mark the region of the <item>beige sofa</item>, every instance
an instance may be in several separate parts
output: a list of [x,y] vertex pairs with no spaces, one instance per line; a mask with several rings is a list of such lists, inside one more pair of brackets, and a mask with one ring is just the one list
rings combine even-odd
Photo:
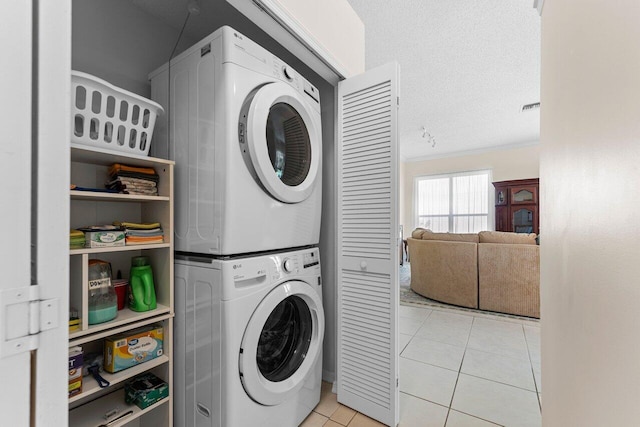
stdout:
[[423,229],[416,229],[407,240],[411,262],[411,289],[415,292],[431,299],[459,306],[539,318],[539,246],[536,245],[535,234],[510,233],[485,231],[475,234],[436,233]]

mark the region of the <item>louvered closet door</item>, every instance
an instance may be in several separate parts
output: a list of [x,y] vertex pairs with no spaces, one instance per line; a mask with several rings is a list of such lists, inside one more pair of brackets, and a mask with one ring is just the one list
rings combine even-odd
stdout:
[[339,130],[338,169],[338,401],[390,426],[395,426],[398,421],[398,356],[397,333],[398,289],[398,157],[397,153],[398,83],[399,72],[397,63],[391,63],[339,83],[338,126]]

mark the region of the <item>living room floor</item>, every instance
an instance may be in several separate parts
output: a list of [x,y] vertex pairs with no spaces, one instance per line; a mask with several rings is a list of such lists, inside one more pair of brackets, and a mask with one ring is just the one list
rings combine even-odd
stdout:
[[[541,422],[540,328],[537,320],[500,315],[445,306],[441,304],[426,305],[403,301],[400,306],[399,344],[400,352],[400,427],[483,427],[508,426],[539,427]],[[329,383],[323,383],[321,401],[301,427],[330,426],[368,427],[383,425],[338,403]],[[403,281],[403,272],[408,264],[401,271],[401,286]]]

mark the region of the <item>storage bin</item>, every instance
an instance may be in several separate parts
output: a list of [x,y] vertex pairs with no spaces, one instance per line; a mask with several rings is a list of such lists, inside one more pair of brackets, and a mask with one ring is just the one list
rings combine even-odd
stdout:
[[156,119],[165,110],[158,104],[145,98],[112,85],[105,81],[89,74],[77,71],[71,71],[71,116],[72,124],[71,141],[77,144],[140,155],[148,155]]

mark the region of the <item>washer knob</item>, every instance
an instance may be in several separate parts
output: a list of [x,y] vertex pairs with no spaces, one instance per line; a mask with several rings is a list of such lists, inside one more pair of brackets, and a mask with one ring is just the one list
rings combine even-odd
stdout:
[[289,259],[285,259],[283,263],[283,268],[285,272],[291,272],[293,268],[292,261]]
[[286,78],[289,80],[293,80],[293,75],[287,66],[283,66],[282,70],[285,77]]

